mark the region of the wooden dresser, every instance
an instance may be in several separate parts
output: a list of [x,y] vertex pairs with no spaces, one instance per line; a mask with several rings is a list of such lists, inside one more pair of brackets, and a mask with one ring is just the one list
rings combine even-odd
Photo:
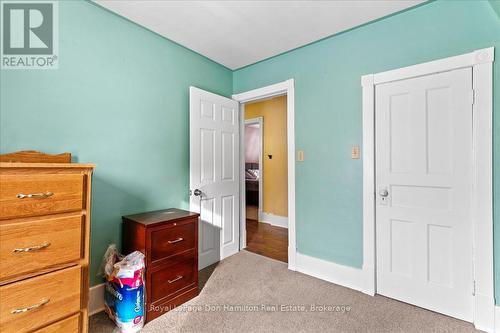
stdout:
[[146,266],[146,321],[150,321],[177,306],[198,295],[198,222],[199,214],[177,209],[168,209],[123,217],[123,252],[128,253],[138,250],[145,254]]
[[0,333],[15,332],[88,332],[89,251],[91,180],[93,165],[64,163],[70,162],[71,154],[49,155],[34,152],[0,155]]

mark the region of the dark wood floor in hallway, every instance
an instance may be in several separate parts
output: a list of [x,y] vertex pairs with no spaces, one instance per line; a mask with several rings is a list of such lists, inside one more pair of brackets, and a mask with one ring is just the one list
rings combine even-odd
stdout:
[[257,220],[247,219],[246,223],[247,239],[247,246],[246,250],[255,253],[271,258],[285,262],[288,262],[288,230],[285,228],[274,226],[267,223],[259,222]]

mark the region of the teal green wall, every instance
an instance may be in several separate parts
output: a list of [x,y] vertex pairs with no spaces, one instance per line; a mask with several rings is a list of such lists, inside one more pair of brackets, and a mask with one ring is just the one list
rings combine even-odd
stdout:
[[91,285],[99,282],[96,273],[107,244],[111,242],[120,243],[121,215],[169,207],[188,208],[189,169],[188,128],[188,86],[193,85],[228,96],[232,93],[232,75],[231,71],[195,53],[175,44],[90,3],[78,1],[61,1],[59,6],[60,14],[60,64],[58,70],[1,70],[0,75],[0,149],[2,153],[29,148],[53,153],[67,151],[73,153],[78,162],[96,163],[93,194],[91,257]]
[[[300,253],[359,268],[362,264],[362,160],[350,160],[350,146],[362,144],[362,114],[360,77],[365,74],[378,72],[468,52],[479,48],[497,46],[497,60],[500,54],[500,19],[487,1],[439,1],[430,3],[332,37],[236,71],[233,77],[233,86],[236,93],[282,81],[291,78],[295,78],[295,117],[296,149],[305,150],[305,161],[296,163],[296,183],[297,246]],[[500,173],[500,95],[498,87],[500,83],[500,60],[494,66],[495,99],[494,106],[494,140],[495,144],[494,169],[495,176]],[[495,239],[500,239],[500,177],[495,177]],[[495,245],[496,261],[496,283],[500,286],[500,241]],[[500,287],[496,294],[500,297]]]
[[500,0],[489,0],[490,4],[495,11],[499,17],[500,19]]

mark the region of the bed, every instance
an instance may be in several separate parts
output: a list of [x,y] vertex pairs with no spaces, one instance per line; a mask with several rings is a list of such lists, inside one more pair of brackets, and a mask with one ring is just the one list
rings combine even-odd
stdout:
[[247,205],[251,205],[258,206],[259,204],[259,180],[260,174],[259,165],[256,163],[246,163],[245,166],[246,203]]

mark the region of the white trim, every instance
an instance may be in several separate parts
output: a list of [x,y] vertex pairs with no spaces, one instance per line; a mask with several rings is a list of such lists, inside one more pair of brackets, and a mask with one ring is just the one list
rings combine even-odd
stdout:
[[375,283],[376,279],[375,272],[375,226],[374,222],[375,216],[375,156],[374,138],[375,132],[374,104],[375,98],[374,94],[373,75],[367,75],[362,78],[363,86],[362,99],[363,117],[362,115],[363,143],[363,148],[362,152],[363,160],[363,269],[366,273],[365,289],[370,295],[375,295]]
[[348,266],[342,265],[305,255],[297,252],[296,271],[333,283],[356,290],[366,293],[364,270],[355,268]]
[[271,97],[288,94],[288,89],[293,89],[293,85],[294,81],[293,79],[289,79],[289,80],[281,82],[260,88],[237,94],[232,94],[232,99],[233,99],[241,103],[247,103],[252,101],[261,100]]
[[[260,216],[262,215],[263,209],[263,181],[264,177],[263,172],[263,154],[264,148],[263,144],[264,126],[264,121],[263,117],[257,117],[245,120],[245,125],[252,124],[258,124],[260,132],[259,143],[260,147],[259,162],[259,186],[258,209],[258,218],[260,221]],[[245,191],[246,189],[246,181],[245,183]],[[244,145],[242,149],[245,149]],[[246,208],[246,201],[245,206]],[[244,136],[244,131],[243,134]]]
[[288,228],[288,218],[283,216],[276,215],[269,213],[265,212],[261,212],[259,216],[259,222],[263,222],[268,223],[274,226],[285,228]]
[[[494,59],[494,48],[490,47],[466,54],[438,60],[376,74],[365,75],[361,79],[363,90],[363,200],[363,268],[365,279],[365,290],[373,295],[376,291],[375,266],[375,207],[374,200],[375,190],[374,155],[375,85],[383,83],[467,67],[473,67],[473,85],[475,92],[475,101],[473,109],[473,148],[474,152],[473,219],[474,230],[473,235],[474,250],[473,255],[475,285],[476,289],[474,300],[474,327],[487,331],[494,331],[495,324],[493,253],[492,180],[492,122],[493,94],[492,63]],[[500,326],[500,320],[497,320],[498,326]]]
[[494,312],[495,314],[495,330],[490,332],[493,332],[500,333],[500,306],[495,306]]
[[[264,99],[269,97],[283,95],[287,95],[287,117],[288,173],[288,267],[291,271],[296,269],[296,253],[295,214],[295,148],[294,103],[295,99],[294,92],[294,79],[289,80],[242,93],[233,95],[232,98],[240,103],[240,119],[244,119],[244,103],[256,100]],[[240,209],[241,213],[240,229],[241,231],[240,240],[240,245],[244,242],[246,246],[246,239],[241,240],[244,233],[246,236],[245,223],[245,217],[244,209]],[[244,157],[242,164],[240,160],[240,178],[244,184]],[[245,199],[244,191],[241,191],[241,200]],[[240,138],[240,150],[243,142]],[[243,122],[240,122],[240,126],[243,127]]]
[[97,285],[90,288],[89,289],[89,316],[93,315],[99,312],[104,311],[105,306],[104,299],[104,295],[105,285],[106,284],[102,283]]
[[[246,199],[245,166],[245,156],[244,145],[245,122],[240,120],[240,143],[239,141],[240,149],[240,185],[239,189],[240,193],[240,223],[239,232],[240,242],[240,246],[239,250],[243,249],[247,247],[246,240]],[[244,119],[245,110],[245,104],[240,103],[240,108],[239,120]]]
[[473,161],[474,176],[472,193],[473,201],[473,214],[474,256],[475,302],[474,322],[477,327],[494,328],[494,272],[493,249],[493,138],[493,76],[493,47],[489,51],[490,62],[484,62],[484,58],[479,57],[483,53],[478,53],[476,58],[477,64],[473,66],[473,88],[475,92],[475,99],[473,107]]
[[493,62],[494,56],[494,47],[487,48],[478,50],[465,54],[446,58],[419,64],[397,69],[379,73],[373,75],[373,83],[374,85],[426,75],[463,68],[468,67],[472,67],[481,64],[489,63]]

